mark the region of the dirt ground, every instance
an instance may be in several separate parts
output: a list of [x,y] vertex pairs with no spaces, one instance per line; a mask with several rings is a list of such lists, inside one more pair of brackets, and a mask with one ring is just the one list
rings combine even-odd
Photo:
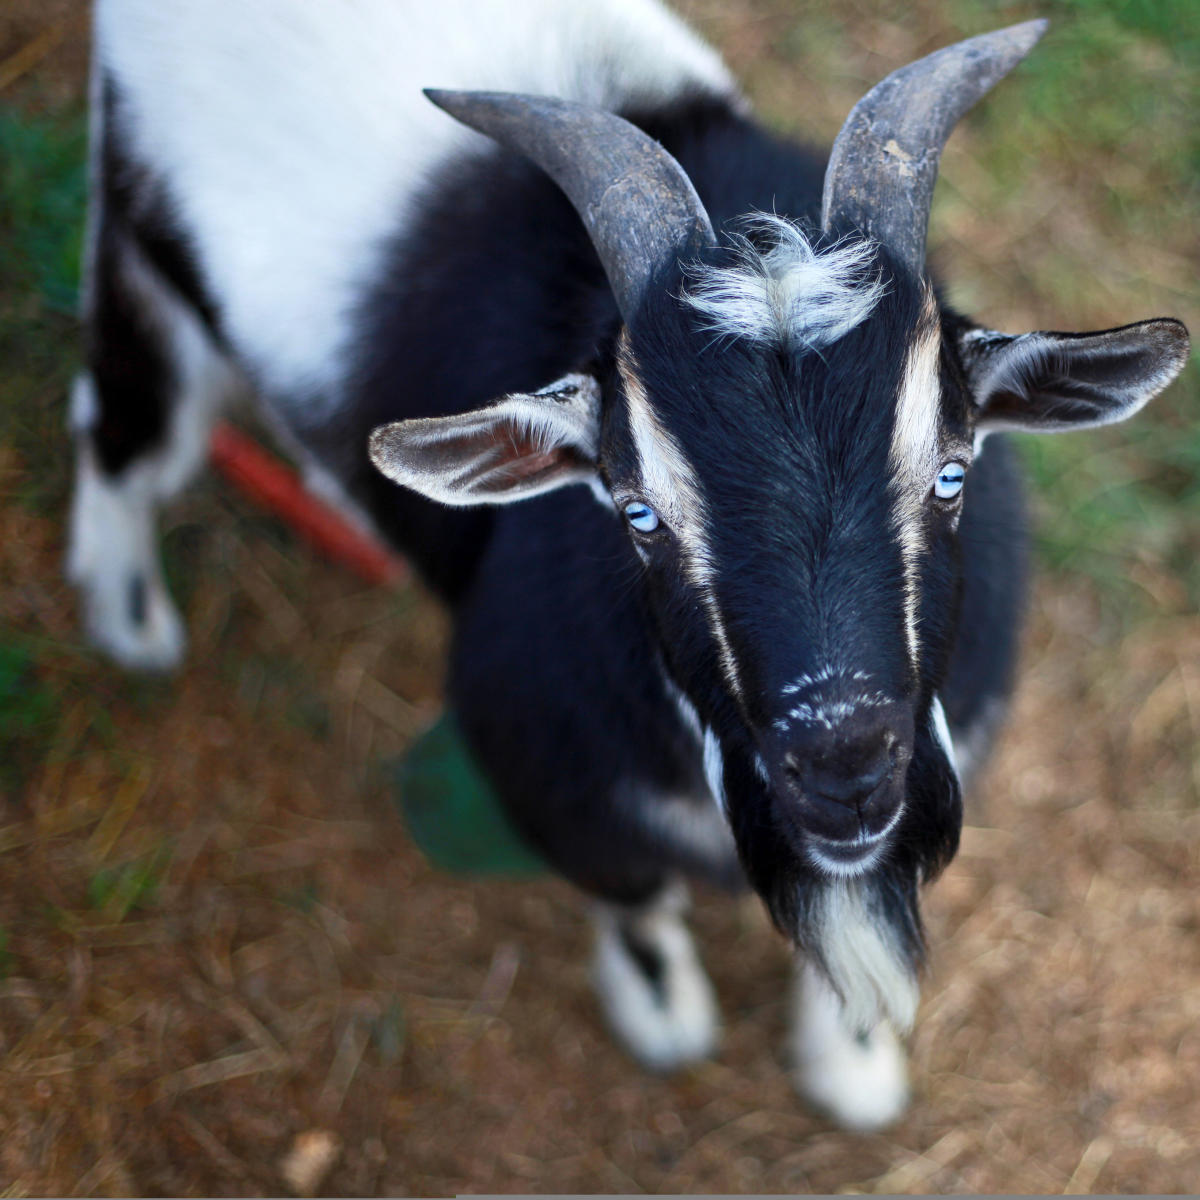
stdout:
[[[1158,617],[1117,635],[1092,586],[1079,576],[1042,577],[1032,607],[1022,686],[1004,743],[972,801],[959,857],[926,897],[933,959],[912,1044],[914,1104],[896,1128],[870,1137],[841,1132],[800,1106],[786,1075],[789,957],[755,903],[700,893],[694,922],[724,1010],[725,1038],[716,1060],[668,1079],[648,1076],[611,1044],[587,986],[588,932],[580,898],[556,881],[470,881],[434,873],[405,836],[381,768],[437,716],[446,622],[418,586],[370,590],[314,556],[212,479],[182,497],[166,520],[166,561],[192,637],[187,666],[170,680],[129,680],[82,646],[74,599],[62,580],[63,498],[42,512],[20,500],[38,467],[0,445],[0,631],[35,655],[24,685],[29,736],[11,742],[0,815],[0,1195],[251,1195],[304,1189],[294,1155],[328,1162],[310,1186],[328,1196],[486,1192],[1189,1192],[1200,1186],[1200,625],[1171,576],[1147,567],[1139,584],[1158,599]],[[84,30],[72,27],[42,66],[48,107],[78,88]],[[0,41],[0,63],[35,37],[49,6],[27,5]],[[729,52],[741,66],[771,26],[728,31]]]

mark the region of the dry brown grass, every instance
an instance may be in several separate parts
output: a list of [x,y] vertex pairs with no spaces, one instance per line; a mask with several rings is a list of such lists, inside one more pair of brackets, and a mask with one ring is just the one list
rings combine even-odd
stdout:
[[[474,883],[433,874],[408,842],[372,764],[401,750],[436,711],[445,621],[417,589],[373,593],[316,561],[209,483],[173,508],[168,539],[194,643],[187,667],[171,682],[132,682],[80,650],[73,601],[60,578],[61,517],[35,515],[16,500],[30,467],[7,451],[0,458],[0,629],[38,646],[38,685],[56,699],[52,727],[0,817],[0,927],[10,936],[0,972],[0,1194],[273,1194],[288,1186],[330,1195],[475,1191],[1178,1192],[1200,1181],[1200,756],[1200,618],[1172,603],[1172,580],[1149,574],[1172,614],[1115,644],[1086,586],[1044,581],[1036,596],[1023,685],[1010,731],[972,807],[960,857],[927,897],[934,960],[912,1048],[918,1097],[898,1128],[869,1138],[836,1131],[800,1108],[783,1072],[788,958],[754,903],[701,895],[696,922],[728,1024],[717,1060],[668,1080],[647,1076],[619,1053],[602,1029],[586,983],[587,934],[577,898],[561,883]],[[772,6],[743,4],[716,22],[738,63],[771,62]],[[78,84],[79,47],[68,39],[65,62],[45,61],[41,99]],[[36,35],[31,2],[19,36],[0,35],[0,61]],[[756,86],[800,89],[779,71]],[[829,109],[854,99],[851,79]]]

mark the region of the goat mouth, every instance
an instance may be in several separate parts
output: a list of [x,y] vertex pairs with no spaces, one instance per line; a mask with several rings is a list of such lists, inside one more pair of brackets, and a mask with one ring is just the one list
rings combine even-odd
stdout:
[[808,861],[823,874],[836,877],[855,877],[866,873],[879,863],[887,852],[893,832],[899,823],[903,813],[902,805],[882,829],[874,833],[861,832],[853,839],[833,839],[812,834],[806,839],[805,851]]

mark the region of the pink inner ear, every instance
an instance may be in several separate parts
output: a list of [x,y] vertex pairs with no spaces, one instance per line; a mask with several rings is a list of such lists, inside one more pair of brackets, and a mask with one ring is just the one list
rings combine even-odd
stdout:
[[541,474],[560,466],[568,456],[561,449],[536,454],[532,453],[519,455],[503,463],[499,468],[506,476],[516,479],[523,479]]
[[543,449],[535,439],[516,435],[510,428],[502,434],[492,440],[487,472],[497,474],[510,481],[523,481],[554,474],[559,471],[582,465],[582,461],[572,447],[565,445]]

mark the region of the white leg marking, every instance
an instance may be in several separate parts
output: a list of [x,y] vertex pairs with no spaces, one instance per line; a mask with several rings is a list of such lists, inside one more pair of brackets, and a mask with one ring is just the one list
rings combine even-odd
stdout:
[[[68,578],[82,590],[86,630],[91,641],[126,668],[145,670],[166,670],[178,665],[186,643],[182,624],[166,590],[156,552],[154,521],[154,499],[141,472],[132,472],[128,478],[110,479],[97,467],[91,447],[80,438],[67,563]],[[91,386],[86,379],[79,379],[76,388]]]
[[209,434],[219,406],[239,383],[231,368],[214,347],[196,316],[143,264],[132,246],[123,261],[127,285],[137,291],[171,356],[178,380],[178,392],[165,400],[169,407],[165,444],[131,463],[114,478],[101,470],[87,436],[100,414],[93,380],[85,373],[76,378],[71,397],[69,422],[77,441],[76,482],[71,511],[67,575],[82,590],[87,634],[96,645],[128,669],[167,670],[179,664],[186,641],[180,618],[167,592],[157,554],[155,516],[158,505],[179,491],[199,470],[207,457]]
[[906,1107],[909,1099],[905,1050],[889,1023],[881,1022],[863,1038],[845,1024],[841,1002],[817,968],[800,960],[795,974],[791,1052],[795,1087],[804,1098],[846,1128],[865,1131],[883,1128],[898,1119]]
[[[712,987],[698,958],[683,916],[687,896],[682,888],[670,888],[657,900],[637,910],[599,903],[592,913],[596,934],[592,979],[603,1013],[617,1039],[643,1066],[665,1072],[711,1056],[718,1042],[718,1013]],[[657,984],[650,980],[629,949],[621,927],[662,964]]]

